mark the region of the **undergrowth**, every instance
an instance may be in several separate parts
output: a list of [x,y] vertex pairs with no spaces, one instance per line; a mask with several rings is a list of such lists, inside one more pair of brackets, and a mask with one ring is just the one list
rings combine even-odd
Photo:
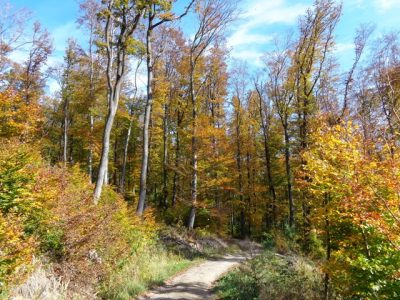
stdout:
[[[42,274],[41,278],[48,278],[48,282],[56,282],[60,277],[68,286],[68,299],[77,293],[83,294],[92,299],[99,291],[107,299],[127,299],[153,285],[158,284],[170,276],[188,266],[192,262],[161,247],[158,238],[162,225],[157,222],[152,211],[148,209],[142,218],[136,217],[135,213],[119,195],[109,187],[105,188],[99,204],[94,206],[92,196],[93,186],[78,165],[69,169],[58,166],[49,166],[41,157],[39,151],[15,141],[0,144],[0,298],[18,298],[22,292],[18,287],[23,287],[24,294],[36,295],[36,291],[38,274]],[[45,275],[34,264],[35,258],[42,260],[49,273]],[[46,286],[47,290],[55,292],[54,297],[48,299],[58,299],[56,289]]]
[[275,231],[263,234],[262,244],[264,249],[261,254],[245,263],[219,280],[215,288],[219,300],[284,300],[288,299],[293,300],[305,300],[322,299],[323,295],[323,274],[320,267],[314,260],[318,261],[320,254],[319,244],[317,243],[313,247],[315,255],[310,255],[310,258],[303,255],[300,247],[296,240],[295,232],[288,227],[281,231]]
[[141,293],[156,285],[161,285],[164,281],[180,271],[187,268],[196,262],[196,260],[190,260],[169,252],[164,249],[158,247],[154,247],[131,257],[121,264],[107,280],[103,284],[101,288],[100,295],[103,299],[116,299],[120,300],[131,299]]
[[219,281],[216,287],[216,292],[220,300],[253,300],[257,299],[264,300],[270,299],[279,300],[289,299],[294,300],[310,300],[322,298],[323,277],[321,273],[313,262],[301,256],[295,255],[282,255],[266,249],[260,256],[251,260],[232,272],[228,274]]

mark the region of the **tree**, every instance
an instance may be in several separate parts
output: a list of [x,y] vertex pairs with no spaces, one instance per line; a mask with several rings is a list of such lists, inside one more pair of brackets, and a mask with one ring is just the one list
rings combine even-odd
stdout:
[[342,118],[347,114],[349,109],[348,98],[351,87],[353,80],[354,73],[358,65],[364,51],[367,42],[374,30],[374,28],[372,25],[364,24],[357,29],[356,35],[354,39],[355,52],[355,56],[353,64],[349,72],[345,81],[345,88],[343,98],[343,106],[342,110],[341,117]]
[[42,29],[40,23],[35,22],[33,26],[33,31],[31,40],[28,42],[30,46],[27,59],[22,67],[21,73],[21,88],[23,92],[25,101],[29,103],[32,101],[37,101],[40,96],[45,84],[44,83],[44,77],[41,71],[42,68],[52,51],[52,45],[48,31]]
[[311,180],[303,180],[300,184],[302,188],[308,189],[312,196],[311,204],[313,208],[311,217],[319,232],[324,238],[326,246],[326,260],[324,269],[327,275],[325,285],[326,289],[325,293],[329,296],[329,283],[331,279],[335,288],[343,295],[349,297],[356,296],[369,298],[376,297],[395,297],[399,286],[397,270],[400,263],[400,258],[398,254],[399,244],[400,217],[398,203],[398,157],[390,155],[390,145],[386,145],[380,149],[365,150],[369,145],[363,143],[363,138],[359,128],[350,122],[332,126],[326,126],[326,117],[322,116],[313,123],[310,148],[302,154],[308,163],[305,167],[305,172]]
[[14,64],[10,56],[13,52],[25,46],[28,42],[25,40],[26,28],[26,21],[30,19],[31,13],[25,9],[16,9],[7,1],[1,1],[0,5],[2,8],[2,14],[0,20],[0,87],[5,88],[9,87],[9,80],[7,74],[10,68]]
[[[157,1],[153,1],[148,5],[147,10],[148,24],[146,33],[147,75],[147,98],[145,110],[143,134],[143,152],[140,182],[140,191],[138,204],[136,213],[139,215],[143,214],[147,190],[147,176],[149,153],[149,125],[151,117],[151,111],[153,100],[153,77],[154,79],[153,70],[152,35],[153,30],[164,23],[180,19],[186,15],[194,2],[194,0],[191,1],[185,10],[186,11],[176,18],[171,12],[172,6],[172,1],[159,0]],[[157,18],[161,19],[155,23],[154,22]]]
[[63,106],[63,126],[62,143],[63,147],[62,156],[62,161],[64,162],[64,166],[66,166],[68,159],[68,129],[71,122],[70,117],[70,113],[69,109],[71,100],[74,90],[74,85],[72,76],[77,63],[78,55],[78,51],[77,46],[75,41],[69,40],[64,59],[65,64],[63,73],[62,77],[61,88],[61,95]]
[[271,119],[273,115],[272,107],[269,102],[268,102],[270,98],[266,95],[267,89],[266,84],[255,79],[254,81],[254,85],[258,99],[258,108],[262,131],[264,148],[265,164],[265,171],[268,187],[272,201],[272,225],[275,226],[277,214],[276,209],[277,200],[274,182],[272,176],[271,154],[270,145],[270,135]]
[[195,221],[197,201],[198,191],[198,159],[197,136],[197,119],[198,111],[197,95],[202,85],[196,84],[195,75],[197,66],[202,55],[215,39],[220,38],[224,30],[229,23],[234,20],[235,15],[235,4],[231,2],[227,3],[221,0],[203,0],[198,2],[196,9],[198,20],[198,25],[192,41],[191,42],[189,55],[190,59],[189,82],[189,91],[192,114],[191,152],[192,150],[191,165],[192,170],[191,179],[191,199],[192,205],[188,222],[188,228],[193,230]]
[[103,136],[102,151],[96,184],[94,192],[94,203],[97,204],[101,195],[102,189],[104,184],[108,184],[108,167],[110,143],[110,136],[118,106],[122,86],[127,70],[126,61],[130,51],[135,45],[132,35],[136,29],[144,13],[144,7],[140,5],[135,1],[122,1],[114,2],[114,0],[108,0],[105,5],[100,14],[102,22],[103,32],[103,43],[101,44],[105,49],[107,60],[107,66],[106,71],[108,91],[107,90],[108,111]]
[[243,155],[242,150],[243,144],[244,110],[244,103],[246,96],[246,91],[247,81],[246,66],[242,64],[237,66],[236,70],[234,70],[234,74],[236,74],[232,76],[232,84],[234,89],[234,93],[232,101],[233,108],[234,114],[233,120],[235,147],[235,153],[238,177],[237,182],[237,186],[239,198],[240,214],[240,226],[241,236],[245,237],[246,233],[246,229],[245,227],[246,223],[244,195],[244,184]]
[[290,68],[290,60],[289,49],[290,43],[288,40],[283,49],[275,51],[274,53],[266,58],[266,62],[268,73],[268,79],[267,86],[268,94],[271,99],[278,116],[283,129],[284,141],[284,152],[285,162],[287,193],[289,212],[288,222],[290,227],[294,227],[294,208],[292,184],[291,150],[290,133],[290,121],[293,114],[294,88],[295,81],[293,72]]
[[[316,100],[316,94],[324,69],[327,65],[329,54],[332,49],[334,42],[334,30],[340,18],[342,9],[342,5],[332,0],[316,0],[313,9],[309,9],[304,17],[300,19],[299,26],[300,34],[293,57],[292,61],[294,77],[294,89],[298,128],[299,148],[300,152],[306,150],[309,144],[308,140],[310,119],[318,110],[318,106]],[[304,247],[308,247],[311,228],[310,217],[310,208],[307,202],[307,195],[303,192],[302,200]],[[304,168],[307,163],[306,161],[300,161],[300,168]]]
[[89,81],[89,119],[90,135],[91,141],[89,146],[88,163],[88,171],[90,179],[90,182],[93,182],[93,150],[94,118],[92,110],[95,103],[95,59],[96,61],[95,52],[95,41],[96,33],[99,28],[99,24],[98,19],[96,15],[100,9],[99,4],[96,0],[88,0],[81,2],[79,7],[82,12],[82,16],[77,19],[79,26],[85,26],[89,33],[89,47],[88,51],[89,61],[89,75],[88,73]]

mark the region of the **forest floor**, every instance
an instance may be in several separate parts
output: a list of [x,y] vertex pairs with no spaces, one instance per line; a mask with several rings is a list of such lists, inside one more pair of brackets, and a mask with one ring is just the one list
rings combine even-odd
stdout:
[[260,251],[261,247],[256,243],[248,241],[236,241],[241,250],[239,252],[215,258],[210,258],[198,265],[194,266],[166,281],[164,285],[156,288],[139,297],[138,300],[175,300],[208,299],[213,299],[212,289],[215,282],[226,273],[246,260],[255,257]]

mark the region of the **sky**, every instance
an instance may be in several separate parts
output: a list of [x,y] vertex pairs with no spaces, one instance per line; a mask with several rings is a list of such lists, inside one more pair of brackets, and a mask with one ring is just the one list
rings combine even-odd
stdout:
[[[246,61],[249,66],[254,69],[262,66],[261,55],[267,51],[272,49],[274,40],[285,35],[290,30],[296,30],[297,21],[299,17],[305,13],[306,9],[312,6],[313,0],[239,0],[240,18],[230,26],[227,36],[227,44],[231,52],[231,58]],[[376,27],[374,38],[383,34],[400,28],[399,16],[400,12],[400,0],[343,0],[343,14],[336,30],[336,54],[343,70],[350,67],[353,57],[353,40],[357,27],[363,23],[373,23]],[[85,45],[88,37],[78,28],[76,20],[79,15],[79,5],[78,0],[65,0],[61,1],[49,0],[9,0],[12,6],[19,8],[25,7],[32,12],[32,21],[39,21],[50,33],[53,39],[54,51],[49,63],[54,64],[61,62],[68,38],[74,38],[81,44]],[[181,22],[182,28],[189,37],[195,20],[193,15],[188,15]],[[175,10],[179,13],[185,6],[189,0],[178,0]],[[57,87],[56,83],[52,82],[49,87],[50,91],[55,91]]]

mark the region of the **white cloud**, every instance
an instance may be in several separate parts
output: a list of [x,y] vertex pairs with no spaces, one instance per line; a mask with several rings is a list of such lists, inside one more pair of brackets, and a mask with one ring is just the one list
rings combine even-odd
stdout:
[[228,38],[227,42],[228,46],[232,48],[232,57],[247,60],[253,64],[260,64],[259,58],[262,54],[261,48],[270,42],[275,34],[268,34],[265,29],[269,26],[275,24],[284,24],[288,25],[293,24],[297,21],[298,17],[304,13],[308,6],[305,4],[296,4],[292,5],[285,0],[266,1],[252,0],[243,1],[242,9],[242,13],[232,35]]
[[347,52],[354,51],[354,44],[352,43],[337,43],[335,46],[334,52],[338,54],[345,53]]
[[386,11],[395,7],[400,7],[400,0],[375,0],[375,3],[379,10],[384,11]]
[[272,39],[272,37],[267,35],[256,33],[252,33],[248,31],[250,30],[244,30],[243,29],[236,31],[234,34],[229,37],[228,44],[229,47],[233,47],[242,45],[255,44],[264,44],[270,42]]
[[248,26],[268,25],[276,23],[292,24],[296,21],[298,17],[304,13],[308,6],[300,3],[293,5],[288,4],[285,0],[265,1],[260,1],[254,0],[246,3],[247,8],[243,15],[248,21]]
[[239,50],[237,51],[233,51],[231,56],[235,59],[242,60],[256,66],[260,66],[262,65],[262,61],[261,58],[263,54],[263,52],[262,51],[252,50]]
[[22,63],[25,62],[28,56],[28,54],[27,50],[19,49],[18,49],[14,51],[9,55],[9,58],[13,61],[18,63]]
[[48,80],[47,85],[48,91],[47,89],[48,94],[53,95],[58,92],[59,92],[60,88],[60,87],[56,80],[51,78],[51,79]]

